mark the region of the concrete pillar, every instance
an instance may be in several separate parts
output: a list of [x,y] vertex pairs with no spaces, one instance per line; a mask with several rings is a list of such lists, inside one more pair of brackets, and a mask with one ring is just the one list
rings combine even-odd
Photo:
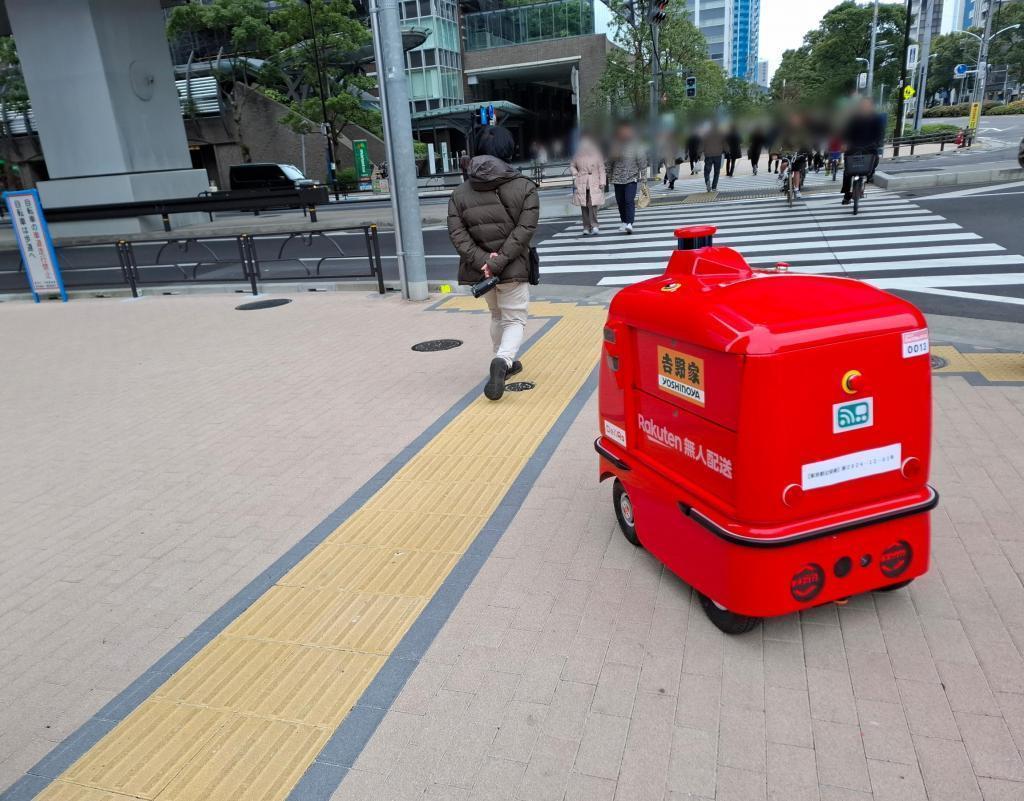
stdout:
[[[44,206],[65,206],[190,197],[207,188],[206,170],[192,169],[159,0],[5,0],[50,178],[38,186]],[[158,218],[147,218],[132,224],[122,221],[63,224],[63,232],[144,229],[160,227]]]

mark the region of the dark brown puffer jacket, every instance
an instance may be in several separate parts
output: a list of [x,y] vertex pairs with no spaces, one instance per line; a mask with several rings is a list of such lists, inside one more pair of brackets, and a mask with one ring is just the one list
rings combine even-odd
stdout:
[[453,190],[448,207],[448,229],[451,240],[460,257],[459,284],[478,283],[483,277],[482,267],[486,262],[502,282],[528,281],[529,249],[539,218],[539,202],[536,184],[508,164],[492,156],[480,156],[472,159],[469,166],[469,180]]

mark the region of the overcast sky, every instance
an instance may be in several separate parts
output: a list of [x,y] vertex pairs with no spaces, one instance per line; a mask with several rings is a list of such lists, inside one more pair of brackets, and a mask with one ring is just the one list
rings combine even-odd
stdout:
[[788,0],[762,0],[761,5],[759,58],[769,60],[769,77],[777,68],[785,50],[799,47],[806,32],[817,27],[823,15],[831,8],[839,4],[840,0],[800,0],[799,4]]

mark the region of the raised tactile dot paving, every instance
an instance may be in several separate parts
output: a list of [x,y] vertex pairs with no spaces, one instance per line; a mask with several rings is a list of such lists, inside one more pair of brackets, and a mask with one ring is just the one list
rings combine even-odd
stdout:
[[452,339],[438,339],[418,343],[412,346],[412,350],[418,352],[434,352],[452,349],[460,346],[463,344],[462,340]]
[[255,301],[242,304],[236,307],[236,310],[244,310],[242,311],[267,309],[285,305],[291,303],[291,299],[282,298],[270,299],[259,301]]

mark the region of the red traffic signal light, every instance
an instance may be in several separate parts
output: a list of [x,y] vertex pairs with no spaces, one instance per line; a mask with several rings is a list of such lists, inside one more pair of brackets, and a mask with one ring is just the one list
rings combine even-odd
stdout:
[[670,0],[653,0],[649,10],[649,22],[656,25],[662,23],[668,16],[667,11]]

